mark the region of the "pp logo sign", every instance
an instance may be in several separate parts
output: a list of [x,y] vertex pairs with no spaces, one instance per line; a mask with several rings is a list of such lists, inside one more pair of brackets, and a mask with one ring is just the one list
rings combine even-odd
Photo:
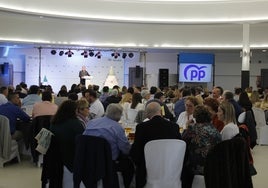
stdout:
[[206,76],[206,70],[208,67],[204,65],[197,66],[196,64],[191,64],[189,65],[188,65],[184,68],[184,72],[183,73],[186,80],[193,81],[202,81]]

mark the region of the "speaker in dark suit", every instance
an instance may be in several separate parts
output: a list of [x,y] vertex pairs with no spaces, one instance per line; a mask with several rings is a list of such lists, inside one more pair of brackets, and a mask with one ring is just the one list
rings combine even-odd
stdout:
[[159,87],[161,88],[168,87],[169,85],[169,69],[159,69]]

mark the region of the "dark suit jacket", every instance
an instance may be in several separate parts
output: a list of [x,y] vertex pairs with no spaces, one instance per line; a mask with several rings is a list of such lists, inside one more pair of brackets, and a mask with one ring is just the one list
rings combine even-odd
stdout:
[[146,143],[152,140],[163,139],[181,139],[181,136],[179,132],[179,126],[175,123],[169,121],[165,119],[160,116],[155,116],[150,120],[146,122],[141,123],[137,125],[135,135],[135,139],[130,152],[130,156],[131,156],[136,166],[136,187],[143,187],[146,183],[146,171],[145,162],[144,151],[144,147]]

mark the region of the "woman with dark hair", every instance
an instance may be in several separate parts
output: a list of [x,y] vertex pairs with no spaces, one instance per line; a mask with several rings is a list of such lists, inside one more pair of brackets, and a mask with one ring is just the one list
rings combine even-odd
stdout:
[[207,98],[204,99],[204,103],[203,101],[205,108],[206,106],[208,110],[211,114],[212,123],[216,129],[217,129],[220,133],[224,126],[224,123],[218,119],[217,113],[218,111],[219,104],[218,100],[215,100],[217,99],[207,97]]
[[256,124],[255,117],[252,108],[252,104],[247,93],[246,92],[242,92],[239,97],[239,99],[238,103],[241,107],[244,112],[242,113],[241,114],[239,119],[238,120],[240,124],[244,124],[247,126],[249,135],[250,137],[250,146],[253,150],[253,148],[257,143],[256,144],[257,139]]
[[191,188],[194,175],[204,175],[204,169],[205,161],[207,154],[211,148],[215,146],[216,144],[221,142],[221,136],[219,132],[211,123],[211,114],[205,106],[199,105],[194,108],[193,116],[196,122],[195,124],[190,124],[187,130],[183,133],[182,138],[187,144],[185,156],[183,169],[182,174],[182,188]]
[[140,93],[134,93],[132,96],[132,101],[130,107],[131,109],[135,109],[139,111],[140,110],[144,110],[145,106],[144,108],[144,104],[142,104],[142,97]]
[[80,121],[78,120],[76,112],[77,112],[77,104],[75,101],[69,100],[65,100],[60,106],[54,117],[52,119],[50,129],[51,131],[54,135],[59,144],[61,159],[66,170],[66,168],[67,168],[69,172],[73,172],[73,163],[75,152],[75,140],[76,136],[83,133],[84,129],[84,128]]
[[251,110],[252,106],[252,102],[251,102],[249,97],[247,93],[247,91],[246,93],[245,91],[241,93],[239,97],[238,103],[241,107],[243,111],[246,111]]

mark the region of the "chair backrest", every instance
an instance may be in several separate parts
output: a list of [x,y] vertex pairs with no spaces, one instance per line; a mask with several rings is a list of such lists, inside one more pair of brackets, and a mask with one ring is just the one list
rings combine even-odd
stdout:
[[193,188],[206,188],[205,184],[205,180],[203,175],[195,175],[193,180],[192,187]]
[[3,167],[5,163],[11,160],[16,157],[17,157],[19,163],[20,162],[20,158],[19,154],[18,145],[16,140],[12,140],[11,136],[10,131],[9,119],[6,117],[2,115],[0,115],[0,167]]
[[33,119],[32,124],[31,148],[31,153],[33,158],[33,162],[37,163],[38,161],[39,152],[38,152],[34,149],[38,146],[37,141],[35,138],[36,135],[40,132],[42,128],[50,129],[50,121],[52,117],[51,115],[45,115],[43,116],[38,116]]
[[254,107],[252,109],[253,111],[256,123],[256,127],[259,128],[263,126],[267,126],[266,125],[265,113],[262,109]]
[[248,149],[248,145],[245,140],[241,137],[236,137],[230,140],[226,140],[218,144],[211,149],[207,156],[204,171],[206,188],[236,188],[234,187],[253,188],[249,167]]
[[147,175],[147,179],[146,188],[181,188],[181,180],[180,180],[183,163],[185,153],[186,145],[185,141],[174,139],[161,139],[159,140],[154,140],[146,143],[144,150],[146,167]]
[[138,113],[139,112],[135,109],[128,108],[127,111],[127,122],[130,123],[134,123],[137,115]]
[[[103,180],[103,187],[106,188],[114,187],[115,180],[114,178],[118,176],[114,170],[110,145],[104,138],[92,136],[84,135],[78,135],[76,143],[76,149],[74,163],[74,188],[79,187],[81,180],[86,187],[92,187],[96,186],[99,180]],[[118,178],[116,182],[118,185]]]
[[11,136],[10,132],[9,119],[6,117],[2,115],[0,115],[0,157],[4,159],[8,159],[10,155],[11,149]]

